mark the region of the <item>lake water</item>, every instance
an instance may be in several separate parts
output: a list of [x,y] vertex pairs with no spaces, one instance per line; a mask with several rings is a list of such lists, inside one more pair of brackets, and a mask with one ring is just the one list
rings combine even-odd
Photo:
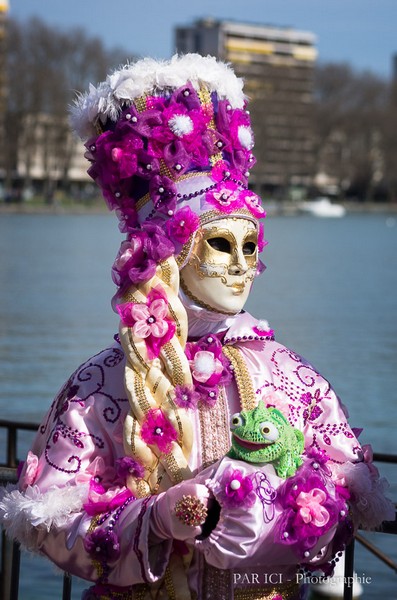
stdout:
[[[397,454],[397,439],[395,433],[397,417],[397,221],[393,216],[359,214],[340,219],[317,219],[309,217],[269,217],[266,224],[266,236],[269,242],[263,256],[268,269],[256,283],[247,307],[255,316],[267,318],[276,332],[277,339],[309,359],[332,384],[349,409],[352,426],[365,428],[360,441],[371,442],[376,451]],[[0,418],[38,422],[68,375],[84,360],[108,344],[117,329],[117,319],[110,307],[110,299],[115,290],[110,277],[110,268],[121,240],[113,215],[0,215]],[[53,600],[61,597],[61,578],[45,560],[23,556],[20,600]],[[356,551],[356,572],[372,578],[372,583],[364,588],[364,600],[381,597],[391,600],[397,598],[394,573],[359,547]],[[370,538],[397,561],[395,538],[371,533]],[[391,496],[397,498],[396,467],[381,466],[392,485]],[[77,600],[85,585],[75,580],[72,597]],[[21,459],[27,447],[26,441],[21,450]]]

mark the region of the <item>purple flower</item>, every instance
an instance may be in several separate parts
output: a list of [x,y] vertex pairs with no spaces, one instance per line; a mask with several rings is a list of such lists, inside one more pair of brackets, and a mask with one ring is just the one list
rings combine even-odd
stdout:
[[192,233],[196,232],[200,225],[199,217],[187,205],[185,207],[177,211],[172,218],[166,224],[166,232],[171,239],[175,239],[178,243],[185,244],[189,239]]
[[242,506],[246,508],[252,507],[256,499],[255,493],[253,490],[253,483],[251,477],[245,476],[237,469],[232,469],[230,466],[223,474],[220,482],[221,486],[221,491],[218,495],[218,499],[222,505],[228,508],[234,508]]
[[177,190],[173,181],[168,176],[155,175],[151,180],[149,184],[149,191],[151,199],[153,202],[154,206],[158,212],[168,215],[170,211],[174,212],[176,205],[176,196]]
[[162,105],[163,109],[161,113],[162,123],[158,127],[153,127],[148,146],[149,151],[158,158],[163,158],[169,168],[178,175],[182,175],[191,165],[205,167],[209,161],[209,156],[211,152],[212,138],[207,126],[211,116],[194,101],[196,93],[186,85],[171,96],[168,106]]
[[147,281],[154,276],[158,263],[172,255],[174,252],[174,247],[171,241],[164,235],[162,230],[158,225],[151,223],[144,223],[140,229],[136,229],[130,232],[128,239],[121,244],[120,249],[112,268],[112,277],[115,284],[121,287],[126,283],[134,283]]
[[330,490],[326,487],[324,478],[319,464],[307,462],[297,472],[295,476],[289,478],[278,490],[277,502],[283,510],[276,524],[275,538],[279,543],[294,546],[300,558],[306,558],[307,554],[316,544],[319,538],[338,522],[339,518],[344,518],[346,511],[345,498],[333,488]]
[[175,396],[174,400],[178,407],[188,409],[195,409],[200,399],[200,394],[195,391],[194,387],[185,385],[177,385],[175,388]]
[[123,480],[130,476],[140,478],[142,478],[144,474],[144,467],[136,460],[128,456],[125,456],[116,460],[116,468],[118,476]]
[[174,427],[165,416],[161,409],[150,409],[146,415],[141,427],[141,437],[146,444],[157,445],[161,453],[169,453],[173,441],[177,440],[178,434]]
[[113,531],[100,529],[97,529],[85,537],[84,542],[84,546],[86,550],[91,557],[100,561],[108,562],[117,560],[120,555],[120,545],[118,537]]

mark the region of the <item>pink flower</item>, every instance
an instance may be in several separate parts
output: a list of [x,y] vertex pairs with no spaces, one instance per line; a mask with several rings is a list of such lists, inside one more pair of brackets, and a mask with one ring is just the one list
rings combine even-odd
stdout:
[[261,200],[259,196],[250,190],[245,190],[247,191],[241,192],[241,196],[246,206],[251,213],[258,219],[266,217],[266,213],[261,203]]
[[235,183],[227,181],[228,182],[223,183],[213,190],[206,193],[206,201],[210,204],[214,205],[217,209],[224,213],[229,214],[238,209],[244,207],[243,197],[241,195],[241,191]]
[[304,523],[312,523],[317,527],[322,527],[328,523],[330,516],[327,510],[322,504],[327,500],[327,496],[324,491],[318,488],[314,488],[307,492],[301,491],[296,499],[296,504],[300,507],[299,512]]
[[133,334],[137,337],[145,340],[148,353],[150,359],[158,357],[161,349],[174,335],[176,327],[174,321],[168,318],[168,306],[165,293],[159,286],[151,291],[148,295],[148,300],[146,304],[130,303],[121,304],[116,307],[119,314],[124,325],[132,328]]
[[190,237],[191,234],[198,230],[200,223],[199,217],[187,205],[185,207],[179,210],[174,214],[173,218],[167,221],[166,226],[166,231],[171,240],[175,240],[182,244],[186,243]]
[[218,496],[222,504],[228,508],[233,508],[241,506],[248,508],[252,506],[256,500],[256,496],[253,490],[253,484],[252,479],[248,476],[244,477],[242,473],[237,469],[228,468],[222,476],[221,482],[221,491]]
[[211,352],[203,350],[196,353],[193,360],[189,361],[194,379],[202,383],[206,383],[214,375],[220,375],[224,369],[222,362]]
[[26,487],[34,484],[37,478],[39,470],[38,466],[39,460],[37,456],[30,451],[29,450],[26,460],[22,473],[23,473],[21,481],[23,486]]
[[161,409],[150,409],[145,417],[141,427],[141,437],[147,444],[156,445],[162,453],[167,453],[170,451],[172,442],[177,440],[178,436],[177,432],[169,421],[165,416]]

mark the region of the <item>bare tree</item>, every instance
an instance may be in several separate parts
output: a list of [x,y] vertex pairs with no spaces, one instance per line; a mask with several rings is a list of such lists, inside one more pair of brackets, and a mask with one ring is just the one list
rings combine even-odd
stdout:
[[64,31],[53,28],[36,18],[24,23],[10,19],[8,26],[7,73],[8,96],[5,122],[7,146],[5,170],[8,185],[17,177],[17,167],[22,168],[23,176],[22,187],[28,187],[33,177],[34,162],[39,156],[44,169],[45,186],[49,200],[54,186],[54,177],[66,187],[70,162],[76,142],[70,134],[67,117],[68,107],[77,90],[87,89],[89,83],[95,83],[104,78],[111,65],[125,61],[126,53],[119,49],[107,50],[99,38],[90,38],[81,28]]
[[383,127],[383,116],[386,108],[388,86],[384,80],[368,72],[357,73],[347,64],[327,64],[317,68],[315,81],[316,99],[314,115],[314,124],[316,148],[317,172],[325,172],[335,181],[342,194],[353,192],[362,200],[372,199],[375,189],[384,178],[383,167],[384,158],[382,153]]

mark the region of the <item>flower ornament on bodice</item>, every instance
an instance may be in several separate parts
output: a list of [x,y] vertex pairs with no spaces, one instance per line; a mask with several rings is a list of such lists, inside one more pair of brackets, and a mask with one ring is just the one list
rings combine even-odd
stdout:
[[224,356],[222,352],[222,345],[217,336],[212,333],[200,339],[198,342],[189,342],[186,346],[185,352],[189,362],[195,391],[200,395],[200,399],[204,406],[211,407],[216,403],[219,393],[219,387],[230,382],[232,377],[229,361]]
[[166,295],[160,287],[150,290],[146,304],[128,302],[116,306],[119,313],[123,324],[132,329],[133,335],[145,341],[150,360],[159,356],[161,347],[165,345],[173,336],[176,328],[175,322],[168,317],[168,307]]
[[217,499],[221,504],[223,506],[229,509],[240,507],[248,508],[252,507],[256,500],[256,496],[253,483],[252,476],[244,476],[242,472],[238,469],[233,469],[232,467],[228,467],[223,474],[221,479],[217,484]]
[[[275,541],[282,544],[291,546],[302,560],[309,559],[312,555],[319,538],[333,527],[339,528],[345,537],[351,535],[352,529],[350,525],[348,506],[346,501],[349,497],[348,489],[333,485],[327,476],[327,465],[311,461],[310,458],[299,468],[295,476],[291,477],[279,488],[277,496],[277,503],[283,509],[277,521],[275,531]],[[334,538],[339,538],[337,533]]]

